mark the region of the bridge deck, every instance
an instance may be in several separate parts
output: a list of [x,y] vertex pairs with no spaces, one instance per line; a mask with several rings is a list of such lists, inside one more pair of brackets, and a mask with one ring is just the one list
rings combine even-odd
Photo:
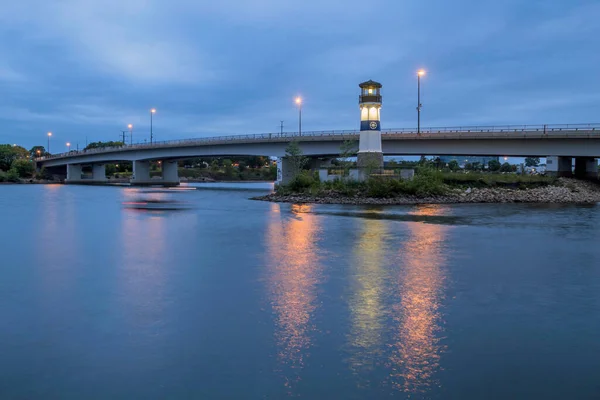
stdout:
[[[600,139],[600,124],[574,124],[569,125],[505,125],[507,126],[423,128],[418,135],[415,129],[390,129],[381,131],[383,141],[448,140],[482,140],[505,139],[524,140],[533,139],[537,140],[550,139]],[[120,147],[110,147],[81,151],[74,151],[37,158],[36,161],[45,161],[99,154],[158,149],[235,144],[262,143],[280,143],[295,140],[302,142],[358,140],[359,130],[344,130],[342,131],[325,131],[303,132],[301,136],[297,133],[276,133],[224,136],[188,139],[157,142],[150,144],[141,144],[127,145]]]

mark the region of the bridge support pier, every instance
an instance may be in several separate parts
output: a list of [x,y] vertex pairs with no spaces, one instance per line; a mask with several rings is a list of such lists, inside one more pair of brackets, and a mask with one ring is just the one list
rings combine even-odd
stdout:
[[549,175],[561,177],[572,177],[572,158],[570,157],[552,156],[548,156],[546,164],[546,173]]
[[586,157],[575,157],[575,175],[577,178],[598,179],[598,164],[596,158]]
[[293,171],[291,170],[291,166],[289,160],[285,157],[279,157],[277,160],[277,184],[288,184],[292,180],[293,176]]
[[99,183],[106,182],[107,180],[106,176],[105,165],[103,164],[93,164],[92,169],[92,181],[95,183]]
[[150,161],[141,160],[139,161],[133,161],[133,175],[130,181],[131,185],[144,186],[156,185],[169,186],[176,186],[180,184],[178,176],[178,163],[175,161],[166,161],[162,163],[162,179],[152,179],[150,175]]
[[81,183],[82,179],[82,165],[78,164],[67,164],[67,177],[65,183]]
[[150,165],[149,161],[133,161],[133,173],[130,182],[133,185],[138,185],[149,184],[150,178]]
[[180,181],[178,175],[178,161],[166,161],[162,163],[162,180],[164,184],[173,185],[179,185]]

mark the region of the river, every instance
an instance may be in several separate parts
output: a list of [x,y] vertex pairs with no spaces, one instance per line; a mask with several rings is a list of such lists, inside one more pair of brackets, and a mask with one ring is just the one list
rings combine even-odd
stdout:
[[191,210],[172,212],[144,212],[124,209],[122,203],[137,196],[131,188],[48,185],[0,186],[0,399],[273,399],[296,397],[311,399],[591,399],[600,397],[600,251],[599,240],[600,207],[569,205],[466,205],[374,207],[277,204],[247,200],[270,191],[271,184],[197,184],[198,190],[172,194],[194,206]]

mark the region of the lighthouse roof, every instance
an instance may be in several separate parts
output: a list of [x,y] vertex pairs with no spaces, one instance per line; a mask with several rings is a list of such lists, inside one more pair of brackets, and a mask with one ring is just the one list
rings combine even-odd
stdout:
[[372,80],[368,80],[368,81],[359,84],[360,89],[361,88],[382,88],[382,84]]

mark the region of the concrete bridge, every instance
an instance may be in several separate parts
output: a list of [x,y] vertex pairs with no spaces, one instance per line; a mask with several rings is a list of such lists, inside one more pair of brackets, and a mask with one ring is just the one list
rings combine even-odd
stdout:
[[[177,160],[198,157],[248,156],[255,155],[278,157],[281,170],[286,171],[285,149],[292,140],[298,141],[304,154],[314,159],[339,157],[341,143],[347,140],[359,140],[359,130],[304,132],[299,137],[297,133],[240,135],[178,140],[69,152],[36,159],[37,168],[45,167],[56,173],[67,175],[66,183],[100,183],[106,181],[104,165],[108,163],[133,162],[132,184],[144,185],[153,184],[178,185]],[[597,176],[597,158],[600,158],[600,124],[574,124],[568,125],[519,125],[476,127],[423,128],[419,134],[413,129],[399,129],[383,130],[381,134],[383,155],[413,155],[532,156],[547,157],[547,172],[563,175],[571,174],[572,157],[576,159],[576,170],[580,175]],[[150,161],[162,160],[162,180],[150,179]],[[92,166],[92,177],[87,179],[82,177],[83,166]]]

